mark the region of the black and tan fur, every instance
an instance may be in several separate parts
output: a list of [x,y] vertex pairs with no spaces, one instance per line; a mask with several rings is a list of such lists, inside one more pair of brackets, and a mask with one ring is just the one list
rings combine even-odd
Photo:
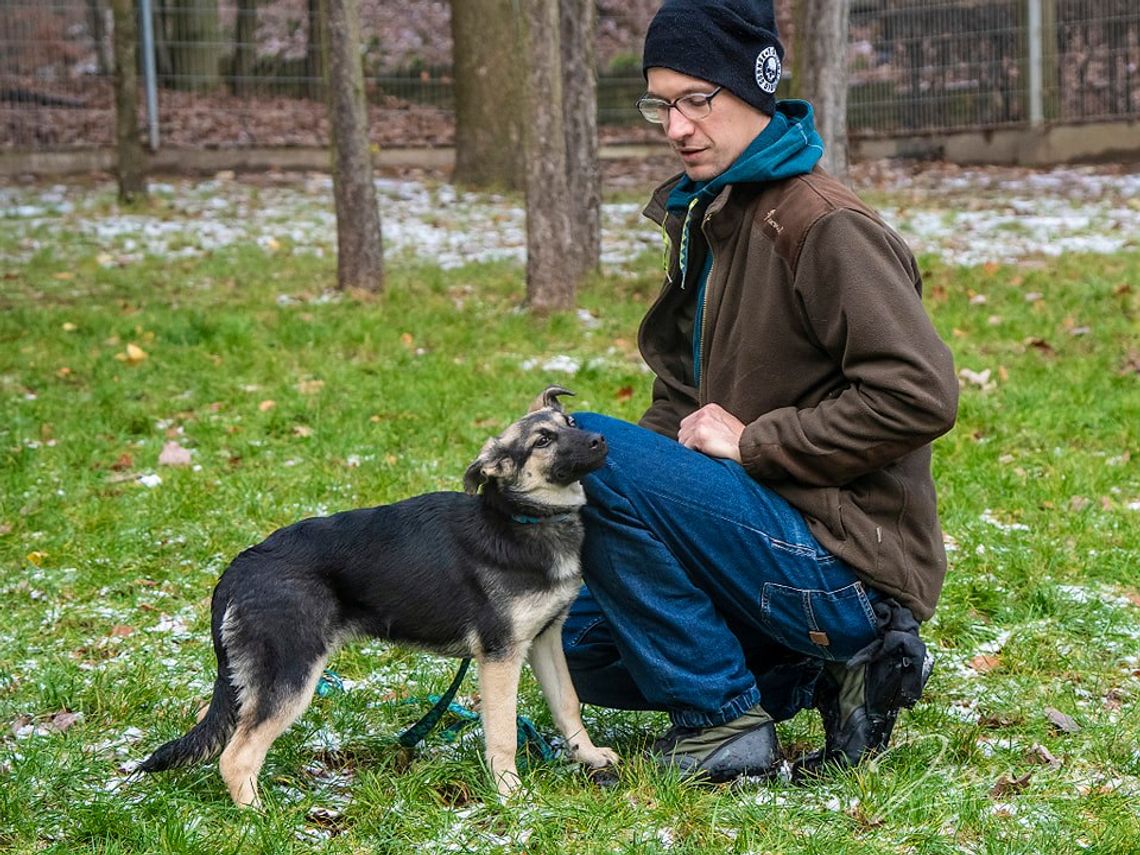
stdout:
[[258,805],[257,777],[271,744],[305,711],[328,659],[341,644],[355,637],[374,637],[448,656],[477,659],[488,765],[501,796],[508,796],[519,784],[515,761],[517,692],[522,661],[527,657],[573,758],[595,768],[618,761],[611,749],[595,747],[584,728],[561,645],[561,626],[581,584],[579,556],[583,533],[578,510],[586,502],[579,478],[602,465],[607,452],[604,437],[578,429],[556,399],[569,391],[554,385],[536,399],[529,414],[486,443],[465,474],[465,491],[425,494],[389,505],[305,520],[274,532],[263,542],[241,553],[221,576],[212,598],[212,634],[219,670],[210,704],[189,733],[158,748],[139,768],[151,772],[204,761],[220,753],[220,772],[235,803]]

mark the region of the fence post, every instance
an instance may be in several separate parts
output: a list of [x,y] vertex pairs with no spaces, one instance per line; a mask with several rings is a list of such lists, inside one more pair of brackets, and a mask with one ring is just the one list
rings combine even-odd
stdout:
[[1028,48],[1028,107],[1030,127],[1039,127],[1044,121],[1042,25],[1042,0],[1027,0]]
[[152,0],[139,0],[142,58],[149,147],[151,153],[159,149],[159,122],[157,98],[156,68]]

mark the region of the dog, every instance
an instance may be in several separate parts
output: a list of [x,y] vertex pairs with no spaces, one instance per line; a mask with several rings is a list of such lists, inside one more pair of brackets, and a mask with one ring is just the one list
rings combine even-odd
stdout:
[[517,693],[522,662],[528,658],[572,758],[595,770],[618,762],[612,749],[594,746],[584,726],[561,643],[561,627],[581,585],[580,554],[584,531],[578,512],[587,499],[579,479],[603,465],[607,452],[604,436],[579,429],[557,400],[573,392],[551,385],[534,400],[527,415],[487,442],[465,473],[464,492],[432,492],[388,505],[304,520],[279,530],[237,556],[220,577],[212,596],[211,634],[219,668],[211,701],[189,733],[158,748],[138,766],[141,772],[155,772],[211,759],[220,753],[219,770],[233,801],[240,806],[259,806],[257,778],[271,744],[306,710],[329,657],[347,640],[368,636],[450,657],[470,657],[477,660],[487,764],[500,797],[507,798],[518,788],[516,723]]

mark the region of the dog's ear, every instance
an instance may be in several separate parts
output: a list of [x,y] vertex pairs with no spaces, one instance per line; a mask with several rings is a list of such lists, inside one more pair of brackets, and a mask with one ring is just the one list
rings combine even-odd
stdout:
[[517,467],[504,446],[497,438],[493,437],[486,441],[479,455],[466,470],[464,478],[464,490],[470,495],[476,495],[481,487],[491,479],[506,479],[513,476]]
[[533,400],[527,412],[532,413],[540,409],[547,408],[551,408],[561,413],[563,409],[558,400],[558,396],[565,395],[574,396],[573,392],[563,387],[555,385],[550,385],[542,393]]

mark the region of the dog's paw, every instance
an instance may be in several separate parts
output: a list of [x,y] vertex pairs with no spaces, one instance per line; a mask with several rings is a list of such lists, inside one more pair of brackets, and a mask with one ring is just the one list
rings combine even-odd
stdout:
[[500,771],[496,776],[497,789],[500,802],[504,802],[510,799],[521,787],[521,780],[517,772],[513,769]]
[[587,748],[579,747],[574,754],[574,759],[593,769],[608,767],[618,764],[620,759],[616,752],[607,747],[591,746]]

